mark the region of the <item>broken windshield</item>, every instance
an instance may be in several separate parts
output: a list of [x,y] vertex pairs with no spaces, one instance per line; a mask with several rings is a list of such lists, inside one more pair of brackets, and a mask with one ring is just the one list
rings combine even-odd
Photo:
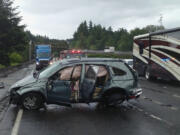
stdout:
[[39,76],[40,80],[42,78],[47,78],[51,76],[51,75],[57,71],[60,64],[59,60],[58,62],[56,62],[53,64],[48,66],[47,68],[40,72]]

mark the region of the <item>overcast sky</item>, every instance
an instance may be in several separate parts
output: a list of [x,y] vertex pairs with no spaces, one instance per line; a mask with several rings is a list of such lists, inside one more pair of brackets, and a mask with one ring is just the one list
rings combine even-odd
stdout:
[[159,23],[160,14],[164,15],[163,16],[162,22],[165,27],[168,28],[178,27],[180,24],[180,0],[15,0],[15,5],[19,6],[20,15],[23,19],[22,23],[27,25],[27,29],[31,31],[34,34],[46,35],[51,38],[55,38],[62,39],[72,38],[73,34],[81,22],[85,20],[90,21],[96,24],[100,24],[106,27],[112,26],[113,30],[117,30],[122,27],[130,30],[136,27],[140,27],[141,28],[149,24],[158,25]]

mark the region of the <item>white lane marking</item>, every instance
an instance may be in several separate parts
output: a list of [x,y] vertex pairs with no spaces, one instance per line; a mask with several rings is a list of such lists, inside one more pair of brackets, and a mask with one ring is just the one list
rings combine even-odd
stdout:
[[171,110],[173,110],[177,111],[179,109],[175,107],[171,107]]
[[[159,105],[169,108],[174,111],[177,111],[179,109],[177,107],[171,106],[166,105],[158,101],[154,100],[151,99],[144,96],[142,98],[152,102]],[[177,95],[172,95],[175,96],[179,96]],[[178,97],[179,99],[180,97],[180,96]]]
[[180,95],[178,95],[174,94],[173,97],[180,98]]
[[158,101],[155,100],[151,101],[159,105],[162,105],[162,103]]
[[173,124],[165,120],[161,119],[161,118],[156,116],[152,114],[148,115],[152,118],[163,122],[170,126],[173,126]]
[[137,108],[138,111],[143,112],[143,109],[139,108]]
[[152,114],[149,116],[151,117],[158,120],[162,121],[162,119]]
[[15,123],[14,124],[11,134],[12,135],[18,135],[18,132],[20,124],[22,117],[23,113],[23,109],[20,109],[18,112]]
[[150,117],[157,120],[165,123],[169,126],[170,126],[174,125],[168,121],[164,120],[163,119],[159,117],[149,113],[144,110],[133,104],[129,103],[130,104],[139,111],[142,112],[149,117]]

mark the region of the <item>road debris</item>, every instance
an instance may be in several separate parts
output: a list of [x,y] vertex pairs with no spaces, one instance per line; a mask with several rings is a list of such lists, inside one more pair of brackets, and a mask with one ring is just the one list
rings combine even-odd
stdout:
[[0,82],[0,88],[4,88],[4,83],[2,82]]

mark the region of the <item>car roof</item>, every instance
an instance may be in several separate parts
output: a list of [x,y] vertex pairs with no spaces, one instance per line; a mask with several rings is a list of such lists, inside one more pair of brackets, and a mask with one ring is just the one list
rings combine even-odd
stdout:
[[120,59],[108,58],[72,58],[70,59],[63,59],[62,62],[64,64],[71,64],[75,63],[88,62],[96,62],[94,63],[101,62],[120,62],[124,63],[124,61]]
[[69,63],[70,62],[76,61],[83,62],[124,62],[120,59],[108,58],[78,58],[76,59],[70,59]]

